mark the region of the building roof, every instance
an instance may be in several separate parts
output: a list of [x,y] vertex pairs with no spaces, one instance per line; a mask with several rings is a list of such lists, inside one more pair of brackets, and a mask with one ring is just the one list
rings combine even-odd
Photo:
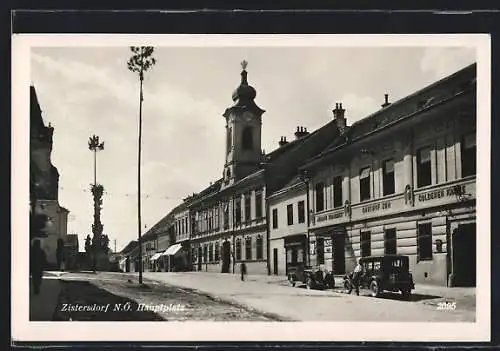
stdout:
[[138,246],[138,241],[133,240],[135,241],[131,241],[119,252],[122,254],[126,254],[128,253]]
[[331,144],[321,153],[307,161],[306,165],[313,161],[322,157],[336,150],[341,146],[363,138],[373,133],[381,130],[407,118],[415,115],[415,113],[440,103],[454,97],[455,95],[471,88],[476,82],[476,62],[430,85],[391,104],[352,124],[347,130],[345,134],[335,138]]

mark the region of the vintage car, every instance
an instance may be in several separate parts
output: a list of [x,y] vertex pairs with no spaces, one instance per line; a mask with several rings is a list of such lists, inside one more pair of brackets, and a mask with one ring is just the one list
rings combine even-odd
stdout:
[[[360,263],[363,268],[363,272],[360,278],[360,289],[365,288],[370,289],[372,297],[377,297],[384,291],[401,292],[404,297],[409,298],[411,294],[411,290],[415,287],[412,275],[409,269],[409,257],[402,255],[386,255],[384,256],[369,256],[360,258]],[[351,274],[344,276],[344,287],[347,293],[351,293],[354,287]]]
[[288,271],[288,280],[291,286],[295,286],[299,284],[305,284],[308,289],[331,289],[335,288],[335,283],[334,276],[329,272],[322,267],[313,267],[309,266],[299,265],[295,268]]

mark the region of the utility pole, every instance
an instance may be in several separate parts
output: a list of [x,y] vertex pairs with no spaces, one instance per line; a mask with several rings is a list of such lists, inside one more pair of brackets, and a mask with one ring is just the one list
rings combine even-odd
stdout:
[[114,252],[116,253],[117,252],[116,247],[116,239],[114,239]]
[[141,222],[141,153],[142,131],[142,113],[143,91],[143,87],[144,73],[156,63],[156,59],[152,57],[154,50],[153,46],[142,46],[138,47],[132,46],[130,48],[133,54],[127,62],[127,66],[130,71],[139,75],[140,87],[139,112],[139,125],[138,148],[138,234],[139,256],[140,263],[139,266],[139,284],[142,285],[142,276],[143,270],[142,253]]

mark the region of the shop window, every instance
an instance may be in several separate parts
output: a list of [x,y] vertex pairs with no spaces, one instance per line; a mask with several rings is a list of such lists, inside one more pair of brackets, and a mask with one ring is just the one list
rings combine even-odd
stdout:
[[214,249],[212,242],[211,244],[210,242],[209,247],[209,262],[213,262],[214,258],[214,251],[213,253]]
[[370,199],[371,195],[371,189],[370,182],[371,184],[370,178],[371,178],[370,174],[371,170],[370,167],[365,167],[367,168],[363,168],[360,172],[359,180],[360,186],[360,201],[364,201]]
[[318,238],[317,241],[316,245],[317,255],[317,260],[318,264],[324,264],[325,260],[324,259],[324,238]]
[[245,212],[245,221],[248,222],[251,220],[251,196],[252,195],[248,194],[244,196]]
[[428,147],[424,147],[426,148],[419,149],[417,153],[417,187],[422,187],[426,186],[431,185],[431,160],[430,153],[431,149]]
[[238,197],[235,202],[235,221],[236,225],[240,225],[241,223],[241,201]]
[[297,262],[300,263],[304,262],[304,250],[302,248],[298,248],[297,251]]
[[241,239],[239,238],[237,239],[236,240],[236,249],[235,247],[236,255],[236,260],[241,260],[241,252],[242,250],[241,245],[242,247]]
[[342,187],[342,180],[343,180],[342,176],[335,176],[333,180],[333,185],[334,199],[333,197],[334,208],[340,207],[343,206]]
[[243,150],[252,150],[253,148],[253,136],[252,129],[251,127],[247,127],[243,130],[242,137],[242,144]]
[[462,138],[461,143],[461,159],[462,177],[465,177],[476,174],[476,136],[474,132],[470,134],[466,135]]
[[262,235],[260,235],[257,237],[256,244],[256,259],[263,259],[263,239]]
[[395,254],[397,253],[397,248],[396,229],[394,228],[389,228],[391,229],[386,229],[384,233],[384,245],[385,253],[386,255]]
[[289,204],[288,206],[287,204],[287,224],[289,225],[293,225],[293,204]]
[[217,242],[215,243],[214,252],[214,259],[217,263],[219,261],[220,257],[220,251],[219,242]]
[[368,232],[361,232],[360,239],[361,256],[363,257],[370,256],[371,254],[371,232],[367,231]]
[[272,223],[273,229],[274,229],[278,228],[278,211],[276,208],[272,210]]
[[251,248],[252,243],[252,239],[251,237],[247,237],[246,239],[245,237],[245,259],[247,260],[251,260],[252,258],[252,246]]
[[299,201],[298,204],[298,223],[304,223],[305,221],[305,208],[304,201]]
[[395,192],[395,182],[394,161],[392,160],[388,160],[383,163],[383,194],[384,196],[392,194],[396,193]]
[[257,218],[261,218],[262,216],[262,193],[260,192],[256,192],[255,197],[256,219]]
[[319,212],[324,210],[324,185],[322,182],[315,184],[316,203],[316,212]]
[[432,260],[432,223],[423,223],[418,225],[417,242],[418,257],[418,261],[428,260]]

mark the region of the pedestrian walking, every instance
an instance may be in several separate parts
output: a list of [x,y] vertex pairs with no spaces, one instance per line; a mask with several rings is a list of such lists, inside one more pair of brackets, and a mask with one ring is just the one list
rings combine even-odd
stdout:
[[241,280],[244,281],[246,273],[247,273],[246,270],[246,265],[243,261],[240,266],[241,274]]
[[34,240],[31,250],[30,257],[30,270],[33,290],[35,295],[39,294],[41,286],[43,274],[46,264],[46,255],[40,244],[40,240]]

